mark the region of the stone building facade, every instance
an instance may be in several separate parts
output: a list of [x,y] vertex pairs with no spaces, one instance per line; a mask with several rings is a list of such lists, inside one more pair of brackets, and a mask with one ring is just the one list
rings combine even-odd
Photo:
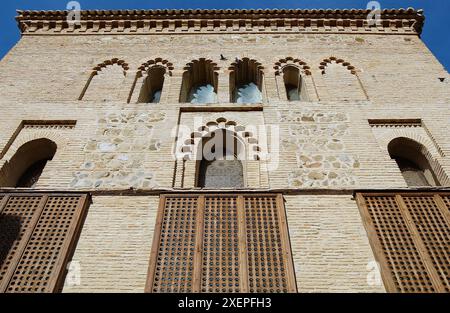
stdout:
[[[64,256],[54,252],[61,270],[48,274],[57,281],[54,290],[70,292],[217,291],[318,292],[449,291],[449,215],[445,187],[450,185],[449,105],[450,101],[449,75],[420,39],[424,18],[421,10],[382,10],[381,20],[369,25],[366,10],[170,10],[82,11],[80,22],[67,22],[67,11],[19,11],[17,19],[23,37],[0,62],[0,209],[5,220],[10,201],[24,197],[86,196],[84,208]],[[439,201],[435,223],[440,225],[434,242],[442,246],[426,252],[427,239],[419,235],[427,226],[405,225],[406,235],[392,240],[411,240],[419,255],[392,255],[399,252],[385,240],[370,210],[370,192],[382,192],[388,197],[402,207],[401,195],[419,191]],[[32,290],[10,287],[27,283],[12,275],[10,259],[20,263],[28,246],[19,235],[3,252],[2,291]],[[419,283],[409,289],[402,285],[403,277],[416,278],[396,267],[399,263],[408,265],[414,256],[422,260],[435,289],[425,289]],[[226,135],[214,148],[232,157],[205,161],[202,152],[212,136]],[[164,271],[187,280],[185,290],[169,286],[176,280]],[[179,217],[175,206],[195,203],[193,210],[179,211],[187,220]],[[427,262],[439,256],[443,263],[433,269]],[[200,244],[200,258],[189,249]],[[170,241],[174,233],[185,248]],[[245,234],[254,230],[254,238],[245,242]],[[22,252],[11,257],[14,245]],[[174,264],[163,263],[170,253]],[[215,243],[207,234],[223,238]],[[184,234],[176,229],[190,224]],[[217,216],[213,222],[199,216]],[[182,237],[192,231],[194,240]],[[270,224],[267,216],[280,218]],[[169,225],[177,217],[180,224]],[[228,263],[240,260],[228,268]]]

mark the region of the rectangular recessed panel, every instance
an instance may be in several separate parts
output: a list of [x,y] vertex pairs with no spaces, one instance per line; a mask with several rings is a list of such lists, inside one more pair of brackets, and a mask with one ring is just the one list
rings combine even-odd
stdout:
[[196,235],[197,209],[198,198],[194,197],[168,197],[165,202],[161,226],[160,240],[158,250],[152,292],[191,292],[193,287],[194,258]]
[[206,197],[205,202],[203,245],[203,249],[201,291],[218,293],[223,292],[239,292],[240,288],[239,277],[239,244],[238,227],[237,204],[237,197],[215,196],[217,197]]
[[441,281],[444,285],[446,292],[450,292],[450,226],[447,222],[442,212],[439,208],[433,196],[421,196],[413,197],[403,196],[404,201],[410,214],[427,251],[432,260],[432,264],[438,274]]
[[381,243],[382,249],[387,259],[387,264],[390,269],[393,280],[398,291],[403,292],[434,292],[435,290],[426,269],[425,264],[420,255],[414,243],[412,234],[408,228],[394,196],[381,196],[379,197],[366,197],[366,201],[370,216],[374,225],[379,242]]
[[3,292],[51,292],[60,291],[65,273],[67,262],[72,252],[81,227],[81,223],[87,204],[86,195],[54,195],[40,194],[22,195],[16,193],[10,194],[0,211],[0,245],[2,262],[0,276],[0,287]]
[[287,271],[286,265],[283,258],[282,238],[276,196],[247,196],[245,199],[245,212],[247,236],[248,261],[249,291],[254,292],[270,293],[279,292],[288,292]]

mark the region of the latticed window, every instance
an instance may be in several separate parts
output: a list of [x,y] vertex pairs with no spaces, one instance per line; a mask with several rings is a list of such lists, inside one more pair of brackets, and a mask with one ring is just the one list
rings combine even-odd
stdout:
[[356,197],[375,257],[380,265],[383,281],[388,292],[404,292],[408,293],[429,292],[450,292],[450,221],[449,217],[450,203],[450,193],[425,191],[419,193],[413,192],[394,193],[387,192],[358,193]]
[[147,287],[147,292],[263,292],[267,293],[282,292],[297,292],[282,195],[273,194],[257,195],[247,194],[243,195],[229,194],[204,194],[202,195],[163,195],[161,198],[154,238]]
[[28,193],[24,195],[19,193],[9,194],[0,193],[0,293],[27,293],[58,292],[62,289],[68,263],[75,247],[90,200],[87,195],[77,194],[46,194]]
[[240,160],[214,160],[210,161],[202,160],[200,167],[199,182],[199,186],[203,188],[244,188],[243,168]]

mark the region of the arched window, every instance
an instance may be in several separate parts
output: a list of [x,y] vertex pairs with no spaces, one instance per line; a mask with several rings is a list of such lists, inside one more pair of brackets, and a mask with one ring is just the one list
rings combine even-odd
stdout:
[[285,86],[287,98],[290,101],[297,101],[301,100],[303,101],[307,101],[307,95],[305,86],[303,78],[300,71],[298,67],[294,66],[287,66],[283,68],[283,78]]
[[8,163],[2,168],[1,175],[1,186],[6,187],[16,187],[31,188],[35,186],[39,179],[48,161],[51,161],[56,152],[57,146],[53,141],[47,139],[41,138],[26,143],[20,147]]
[[128,98],[127,103],[158,103],[162,101],[162,97],[164,93],[164,84],[167,83],[172,75],[173,64],[167,60],[162,58],[154,58],[140,65],[137,72],[131,89]]
[[261,103],[263,100],[262,92],[263,82],[263,67],[257,61],[245,58],[232,64],[230,68],[230,92],[231,102],[240,103]]
[[147,73],[148,73],[147,77],[143,81],[138,100],[138,103],[158,103],[160,102],[166,71],[165,67],[159,66],[154,66],[149,69]]
[[203,140],[199,146],[199,154],[202,158],[198,166],[197,187],[206,188],[242,188],[245,186],[244,179],[244,170],[242,160],[245,160],[245,151],[244,144],[237,138],[235,133],[224,129],[220,129],[211,133],[208,137]]
[[182,86],[180,96],[180,103],[216,103],[217,101],[218,75],[216,71],[218,68],[216,64],[211,61],[202,58],[198,60],[193,61],[186,66],[183,76]]
[[413,140],[401,137],[403,138],[397,138],[391,141],[388,146],[388,150],[391,158],[395,160],[408,186],[412,187],[427,186],[440,186],[439,182],[426,156],[428,153],[425,147]]

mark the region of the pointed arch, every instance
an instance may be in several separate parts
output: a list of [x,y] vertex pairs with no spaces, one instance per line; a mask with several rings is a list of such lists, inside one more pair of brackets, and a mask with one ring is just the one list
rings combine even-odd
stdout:
[[229,67],[230,75],[230,102],[243,103],[261,103],[263,100],[263,90],[264,68],[258,61],[246,57],[242,59],[238,59]]
[[16,152],[7,164],[6,162],[0,171],[0,186],[5,187],[33,187],[39,179],[48,161],[52,160],[57,150],[57,146],[55,142],[46,138],[39,138],[27,142],[18,148]]
[[[99,80],[104,80],[104,84],[100,83],[97,87],[95,91],[101,93],[101,90],[107,88],[115,88],[110,84],[119,84],[118,80],[125,78],[126,74],[129,69],[128,64],[124,60],[116,58],[111,58],[113,59],[103,61],[103,62],[98,64],[93,68],[87,81],[80,95],[78,100],[82,100],[86,98],[86,94],[94,80],[101,81]],[[91,96],[94,100],[101,97],[95,95],[95,94]]]
[[216,63],[211,60],[203,58],[193,60],[186,64],[183,75],[179,101],[182,103],[213,103],[217,102],[218,80],[218,72],[219,68]]
[[330,100],[369,100],[368,94],[358,74],[359,70],[349,62],[333,56],[323,60],[320,64],[319,69],[321,70],[326,87],[330,96]]
[[[142,103],[158,103],[162,97],[164,84],[167,83],[167,79],[172,76],[172,71],[174,68],[172,63],[165,59],[159,58],[155,58],[144,63],[139,67],[137,72],[128,98],[127,103],[133,102]],[[134,89],[139,88],[138,91]]]

